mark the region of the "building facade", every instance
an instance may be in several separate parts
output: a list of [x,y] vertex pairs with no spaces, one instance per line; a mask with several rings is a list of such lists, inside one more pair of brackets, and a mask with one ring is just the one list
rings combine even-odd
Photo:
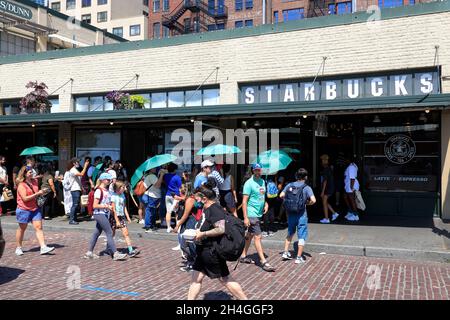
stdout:
[[[131,172],[150,155],[173,151],[179,142],[179,131],[191,133],[201,120],[205,129],[277,133],[279,147],[301,150],[292,154],[294,161],[283,173],[289,180],[297,167],[306,167],[310,172],[310,183],[316,190],[320,184],[320,155],[327,153],[339,174],[341,157],[355,156],[358,167],[362,193],[367,201],[367,215],[450,218],[450,37],[450,1],[442,1],[407,7],[383,9],[379,20],[373,21],[370,14],[362,13],[323,17],[236,30],[229,30],[140,42],[69,50],[58,56],[51,52],[13,57],[0,58],[0,107],[15,103],[27,93],[25,85],[31,78],[46,82],[60,107],[51,114],[0,115],[0,152],[13,159],[21,149],[33,144],[50,146],[54,150],[61,169],[71,156],[109,155],[124,162]],[[120,90],[145,97],[147,101],[142,109],[116,110],[106,97],[110,91]],[[244,179],[248,166],[237,164],[234,170],[239,186]],[[193,151],[210,143],[207,137],[192,136]],[[258,141],[248,141],[244,150],[250,150],[265,137],[258,136]],[[245,151],[246,163],[250,163],[257,154]],[[180,163],[182,169],[189,170],[191,162]],[[63,86],[69,79],[73,80],[70,86]]]
[[0,56],[24,54],[79,47],[117,43],[122,42],[126,40],[89,25],[79,22],[73,21],[67,16],[59,13],[30,1],[20,0],[16,1],[2,0],[0,4]]
[[49,5],[52,9],[63,13],[119,36],[132,41],[147,39],[148,31],[148,1],[138,0],[129,0],[125,1],[121,0],[50,0]]
[[411,5],[433,1],[431,0],[265,0],[261,1],[249,0],[150,0],[149,31],[149,39],[162,38],[184,34],[257,26],[265,24],[272,24],[330,15],[339,15],[365,11],[375,12],[380,8],[388,8]]

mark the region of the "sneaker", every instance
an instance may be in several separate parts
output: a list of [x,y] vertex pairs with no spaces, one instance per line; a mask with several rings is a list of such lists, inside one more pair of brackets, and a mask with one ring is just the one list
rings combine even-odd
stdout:
[[268,237],[268,233],[265,231],[263,232],[262,233],[262,237]]
[[122,261],[127,259],[127,254],[123,254],[118,252],[115,252],[113,256],[113,261]]
[[339,214],[335,212],[336,213],[333,213],[332,217],[332,221],[335,221],[339,216]]
[[290,252],[284,252],[282,255],[282,259],[285,260],[292,260],[292,256],[291,256]]
[[87,252],[84,256],[85,259],[97,259],[100,257],[92,252]]
[[325,218],[321,220],[320,219],[320,223],[325,224],[330,224],[330,220],[326,218]]
[[352,221],[354,215],[351,213],[349,211],[345,217],[345,219],[350,220],[348,221]]
[[101,256],[107,255],[109,256],[113,256],[112,252],[109,250],[106,249],[102,251],[98,254]]
[[146,228],[145,231],[145,233],[154,233],[155,231],[155,229],[150,228]]
[[141,224],[145,225],[145,221],[146,220],[142,219],[140,221],[139,219],[139,224]]
[[140,251],[136,249],[134,249],[134,250],[128,253],[128,255],[130,258],[135,257],[140,253]]
[[359,215],[353,215],[353,221],[359,221]]
[[306,263],[306,259],[304,257],[300,256],[301,257],[297,256],[297,258],[295,260],[295,264],[301,264]]
[[180,245],[175,246],[177,247],[172,248],[173,251],[176,251],[181,250]]
[[79,223],[75,221],[71,221],[70,220],[69,225],[79,225]]
[[189,265],[183,266],[185,267],[180,267],[180,270],[184,272],[191,272],[193,271],[193,267],[192,266],[188,264]]
[[167,227],[166,231],[167,233],[171,233],[173,229],[169,226],[170,227]]
[[21,256],[24,255],[23,250],[22,252],[22,248],[18,247],[17,249],[16,247],[15,253],[17,256]]
[[51,252],[56,248],[52,247],[44,246],[46,247],[41,247],[40,254],[43,255],[47,254]]

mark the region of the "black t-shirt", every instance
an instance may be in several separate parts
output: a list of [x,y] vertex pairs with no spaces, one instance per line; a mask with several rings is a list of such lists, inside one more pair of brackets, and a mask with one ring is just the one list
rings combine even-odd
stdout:
[[325,192],[334,192],[335,187],[334,180],[333,171],[331,167],[325,167],[322,172],[321,174],[322,180],[322,184],[326,179],[327,183],[327,186]]
[[[225,211],[218,203],[214,203],[214,204],[207,208],[203,212],[205,216],[205,220],[200,229],[201,232],[209,231],[215,228],[214,225],[217,222],[225,219]],[[202,240],[201,243],[202,246],[209,247],[214,245],[214,242],[217,242],[222,238],[219,236],[215,237],[207,237]]]

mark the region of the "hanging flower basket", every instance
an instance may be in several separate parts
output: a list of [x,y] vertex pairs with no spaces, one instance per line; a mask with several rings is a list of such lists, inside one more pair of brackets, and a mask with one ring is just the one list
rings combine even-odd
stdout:
[[45,90],[49,88],[42,81],[41,83],[30,81],[26,86],[27,89],[34,89],[20,100],[20,107],[22,111],[21,114],[42,113],[50,113],[52,105],[48,97],[48,92]]

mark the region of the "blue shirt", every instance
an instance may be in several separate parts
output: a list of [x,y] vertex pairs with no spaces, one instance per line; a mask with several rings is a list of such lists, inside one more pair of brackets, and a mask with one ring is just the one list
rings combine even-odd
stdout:
[[[299,188],[305,185],[305,182],[303,181],[301,182],[298,181],[287,184],[283,191],[285,194],[290,187],[294,187]],[[310,186],[306,186],[303,190],[303,198],[309,200],[314,194],[312,189]],[[305,214],[307,214],[307,211],[305,207]]]
[[196,189],[202,185],[203,184],[207,182],[207,177],[201,173],[199,173],[196,177],[194,183],[194,189]]
[[180,195],[180,190],[182,183],[181,177],[174,173],[168,173],[164,175],[164,181],[167,187],[166,197],[167,196],[172,196],[172,192],[173,193],[178,196]]

